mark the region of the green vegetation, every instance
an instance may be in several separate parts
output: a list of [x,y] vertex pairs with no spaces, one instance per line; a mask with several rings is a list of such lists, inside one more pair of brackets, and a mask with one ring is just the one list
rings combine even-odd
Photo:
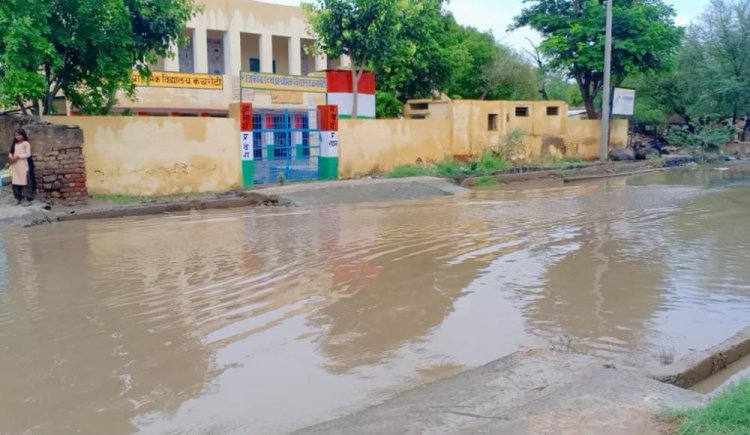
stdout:
[[150,76],[148,64],[167,54],[172,44],[178,42],[185,25],[197,10],[192,0],[3,0],[0,4],[0,106],[10,107],[16,104],[25,114],[29,109],[26,104],[30,101],[33,114],[50,114],[55,97],[63,93],[70,102],[90,114],[105,114],[114,105],[116,92],[121,90],[132,97],[135,89],[131,74],[134,67],[144,76]]
[[332,58],[338,57],[343,54],[350,57],[352,64],[353,89],[354,97],[352,109],[352,117],[358,117],[358,83],[363,73],[372,63],[374,59],[386,58],[399,46],[402,24],[400,20],[404,15],[408,3],[397,0],[316,0],[312,2],[303,4],[311,29],[320,37],[316,41],[316,50],[325,53]]
[[148,198],[143,196],[123,195],[92,195],[92,199],[103,201],[116,203],[121,204],[130,204],[147,202]]
[[496,178],[492,176],[483,176],[476,178],[473,182],[473,186],[476,187],[484,187],[495,186],[499,184]]
[[520,129],[515,129],[502,136],[498,143],[493,147],[488,148],[485,152],[485,155],[491,155],[506,162],[514,161],[524,154],[525,148],[524,137],[526,133]]
[[460,162],[447,158],[437,162],[435,169],[438,175],[450,177],[454,176],[458,176],[466,172],[466,167]]
[[378,119],[388,119],[397,118],[401,115],[403,106],[401,102],[391,93],[378,90],[376,93],[376,115]]
[[720,152],[723,145],[731,141],[735,134],[735,128],[731,125],[723,125],[704,118],[698,125],[694,126],[693,131],[681,130],[671,132],[667,137],[669,143],[683,148],[701,161],[705,161],[707,154]]
[[91,197],[96,200],[122,204],[128,204],[147,203],[157,201],[177,201],[213,195],[213,193],[207,192],[188,192],[186,193],[163,196],[158,196],[154,197],[150,196],[126,195],[117,194],[113,195],[103,195],[95,194]]
[[681,423],[677,433],[681,435],[737,435],[750,433],[750,381],[744,381],[726,391],[704,407],[677,415]]
[[565,157],[563,158],[554,158],[549,166],[556,169],[568,169],[578,167],[586,163],[581,159],[576,157]]
[[[550,68],[564,70],[579,86],[584,105],[591,120],[600,117],[595,103],[602,90],[603,70],[605,3],[599,0],[561,1],[553,0],[527,0],[525,8],[515,20],[514,29],[528,26],[542,34],[543,40],[539,47],[539,52],[548,59]],[[679,48],[682,30],[674,24],[675,10],[661,0],[615,2],[613,16],[614,39],[612,73],[614,86],[620,86],[629,74],[665,71],[672,67],[675,49]]]
[[665,72],[637,75],[628,80],[624,85],[635,88],[638,96],[636,104],[636,119],[641,122],[664,124],[671,113],[679,115],[685,123],[695,127],[701,123],[701,118],[711,116],[715,119],[730,119],[737,121],[750,111],[750,60],[744,48],[750,45],[750,0],[716,0],[709,3],[704,13],[689,26],[682,44],[673,57],[673,68]]
[[425,166],[409,165],[404,166],[400,166],[395,168],[387,174],[387,178],[402,178],[424,176],[430,176],[436,174],[434,168]]
[[500,156],[496,155],[491,152],[485,152],[481,157],[478,163],[478,166],[481,172],[497,172],[505,170],[509,168],[509,165],[506,160],[502,159]]
[[[407,99],[432,97],[442,92],[453,98],[480,99],[538,99],[537,76],[533,63],[519,52],[497,42],[493,34],[458,24],[452,14],[446,10],[447,0],[311,0],[304,6],[313,30],[321,36],[315,50],[331,57],[347,54],[353,59],[354,72],[358,78],[363,69],[374,70],[377,81],[377,89],[389,98],[393,97],[402,105]],[[378,107],[379,117],[394,117],[390,101],[387,106]]]

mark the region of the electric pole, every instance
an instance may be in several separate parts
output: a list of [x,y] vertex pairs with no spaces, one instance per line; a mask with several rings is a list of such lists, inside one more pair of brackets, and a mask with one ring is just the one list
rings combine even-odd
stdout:
[[613,0],[606,0],[606,26],[605,49],[604,80],[603,86],[601,134],[600,143],[600,160],[605,162],[608,158],[609,137],[611,86],[612,41],[612,27],[613,15],[612,6]]

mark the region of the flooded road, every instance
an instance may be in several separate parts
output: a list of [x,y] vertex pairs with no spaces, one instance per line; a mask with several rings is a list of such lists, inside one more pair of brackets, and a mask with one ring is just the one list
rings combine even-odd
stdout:
[[746,228],[750,211],[750,180],[717,171],[656,173],[640,177],[543,188],[500,188],[459,196],[398,203],[204,212],[166,217],[78,222],[29,229],[3,228],[0,244],[0,433],[282,433],[336,417],[385,399],[398,392],[530,347],[570,348],[636,364],[681,355],[719,343],[750,323],[750,231]]

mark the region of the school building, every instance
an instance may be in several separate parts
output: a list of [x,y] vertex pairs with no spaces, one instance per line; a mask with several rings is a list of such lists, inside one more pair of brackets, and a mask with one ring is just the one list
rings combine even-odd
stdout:
[[[316,37],[310,33],[303,10],[299,7],[280,5],[248,0],[197,0],[202,11],[186,24],[183,45],[173,47],[172,56],[162,58],[150,66],[153,73],[150,81],[133,74],[138,87],[135,101],[121,94],[112,112],[157,116],[200,116],[227,117],[230,103],[240,101],[251,102],[255,107],[276,108],[312,108],[326,103],[328,90],[324,71],[350,67],[348,57],[329,59],[324,55],[314,55],[312,49]],[[73,107],[70,114],[77,114]]]

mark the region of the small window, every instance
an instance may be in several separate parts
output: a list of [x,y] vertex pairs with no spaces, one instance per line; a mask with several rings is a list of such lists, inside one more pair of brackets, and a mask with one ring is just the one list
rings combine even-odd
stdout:
[[515,116],[518,117],[529,117],[529,107],[523,106],[517,106],[515,109]]
[[410,103],[410,106],[412,110],[429,110],[429,104],[427,103]]
[[498,131],[498,115],[496,114],[489,114],[488,117],[488,130],[491,131]]
[[555,106],[550,106],[546,108],[546,111],[548,116],[559,116],[559,107]]

